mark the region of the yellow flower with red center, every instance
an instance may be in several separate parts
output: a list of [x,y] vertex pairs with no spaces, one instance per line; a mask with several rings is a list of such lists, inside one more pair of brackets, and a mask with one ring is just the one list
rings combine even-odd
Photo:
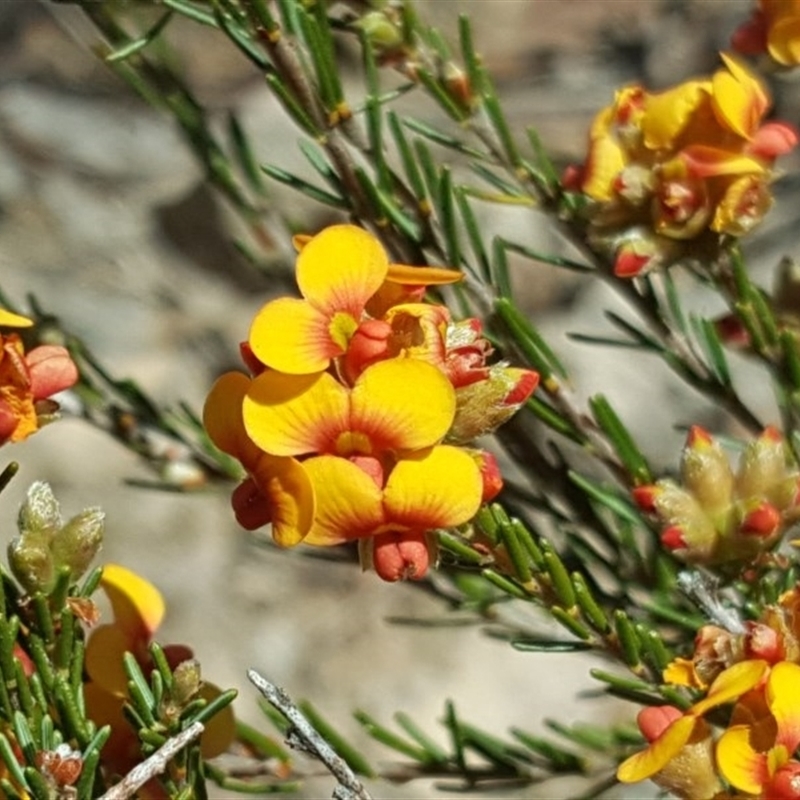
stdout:
[[212,442],[239,461],[248,475],[232,496],[237,518],[248,529],[271,523],[274,539],[280,544],[332,545],[349,541],[365,542],[360,555],[385,579],[422,578],[435,556],[434,529],[460,525],[473,517],[482,501],[493,498],[503,486],[497,462],[486,452],[460,447],[499,426],[520,408],[537,386],[538,373],[487,362],[493,350],[476,319],[453,324],[447,307],[422,302],[425,286],[452,283],[462,276],[453,270],[392,264],[377,239],[353,225],[336,225],[312,237],[297,237],[297,280],[303,299],[279,298],[266,304],[257,315],[241,354],[253,377],[229,372],[215,383],[204,408],[204,422]]
[[[52,395],[69,388],[77,382],[79,376],[77,368],[66,349],[55,345],[41,345],[27,352],[18,333],[0,333],[0,443],[22,441],[37,430],[46,419],[58,409],[57,403],[49,399]],[[27,328],[34,324],[31,320],[0,308],[0,327]]]
[[732,47],[745,55],[756,55],[767,52],[775,62],[783,66],[790,67],[800,64],[800,2],[796,0],[759,0],[758,8],[753,11],[751,18],[737,29],[732,38]]
[[772,666],[762,690],[753,692],[741,699],[733,713],[733,722],[720,737],[716,747],[716,756],[720,773],[735,788],[748,794],[768,798],[800,798],[800,788],[797,784],[800,773],[800,762],[792,758],[800,742],[800,664],[783,661]]
[[[374,301],[387,279],[393,277],[398,286],[451,283],[462,279],[460,273],[450,270],[418,268],[390,264],[387,254],[377,239],[362,229],[349,225],[335,225],[327,228],[314,237],[299,240],[302,247],[297,260],[297,284],[304,299],[279,298],[266,304],[255,317],[250,330],[249,344],[256,357],[268,367],[292,374],[307,374],[326,369],[332,359],[345,353],[364,316],[368,303]],[[407,296],[403,291],[397,297]]]
[[649,779],[682,797],[712,797],[720,788],[713,759],[711,729],[703,717],[709,711],[735,701],[762,683],[770,670],[769,665],[763,660],[746,660],[733,665],[720,674],[710,686],[705,697],[685,712],[670,706],[647,709],[640,715],[639,722],[644,734],[650,741],[648,747],[625,760],[617,769],[617,779],[624,783],[634,783]]
[[615,275],[630,278],[651,267],[668,265],[691,253],[681,242],[703,238],[710,245],[719,245],[719,235],[740,236],[752,229],[769,209],[772,199],[768,188],[773,160],[792,149],[799,139],[794,128],[782,122],[762,122],[771,102],[765,86],[739,61],[723,53],[723,66],[709,79],[688,81],[660,93],[650,93],[636,85],[619,91],[612,105],[598,114],[590,131],[589,153],[581,173],[569,172],[568,188],[580,190],[594,202],[589,208],[589,233],[593,244],[613,255]]
[[[101,752],[103,768],[113,775],[123,775],[142,760],[141,749],[137,734],[121,712],[128,693],[128,678],[123,665],[124,653],[131,653],[147,676],[154,665],[148,649],[165,613],[165,603],[159,591],[150,583],[135,573],[121,566],[110,564],[104,566],[101,585],[111,604],[114,622],[100,626],[91,633],[86,647],[85,664],[88,681],[83,685],[88,718],[99,726],[111,724],[111,736]],[[211,758],[225,751],[235,737],[235,721],[229,705],[208,721],[201,739],[201,750],[204,757]],[[162,650],[173,672],[192,658],[192,650],[182,645],[167,645]],[[200,683],[196,695],[210,701],[220,694],[220,689],[208,683]]]

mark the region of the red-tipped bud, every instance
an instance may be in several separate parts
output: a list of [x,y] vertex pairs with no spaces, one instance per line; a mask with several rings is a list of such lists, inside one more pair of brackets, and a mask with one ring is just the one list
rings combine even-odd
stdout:
[[699,449],[705,447],[709,447],[714,444],[714,440],[711,434],[699,425],[692,425],[689,430],[686,441],[686,447],[694,449]]
[[652,256],[648,255],[638,254],[630,250],[623,250],[618,252],[615,259],[613,271],[615,276],[621,278],[632,278],[637,276],[645,271],[652,260]]
[[717,318],[714,322],[714,328],[721,341],[725,344],[731,347],[745,348],[751,345],[750,335],[747,329],[742,323],[739,317],[734,314],[728,314]]
[[746,659],[762,659],[774,664],[784,659],[786,654],[782,638],[776,630],[766,624],[751,622],[746,623],[747,629],[744,639],[744,648]]
[[640,730],[643,735],[648,742],[652,742],[659,738],[673,722],[683,716],[682,712],[677,707],[669,705],[652,706],[642,709],[637,716],[637,723]]
[[570,164],[563,171],[561,177],[561,185],[564,190],[574,192],[581,192],[585,176],[585,169],[583,165]]
[[487,503],[495,499],[503,487],[503,481],[499,465],[494,455],[487,451],[476,451],[474,455],[479,467],[483,486],[482,502]]
[[740,526],[740,532],[743,534],[767,538],[771,536],[777,531],[781,521],[781,516],[778,510],[769,503],[764,502],[746,514]]
[[416,531],[403,533],[391,532],[374,537],[372,556],[376,573],[385,581],[394,582],[407,579],[418,580],[424,577],[430,565],[430,554],[425,533]]
[[687,544],[684,530],[679,526],[670,526],[662,531],[661,537],[661,543],[669,550],[673,551],[687,548]]
[[656,485],[652,484],[637,487],[632,490],[632,496],[634,501],[641,511],[650,514],[655,514],[657,510],[656,503],[658,496],[662,493],[662,489]]

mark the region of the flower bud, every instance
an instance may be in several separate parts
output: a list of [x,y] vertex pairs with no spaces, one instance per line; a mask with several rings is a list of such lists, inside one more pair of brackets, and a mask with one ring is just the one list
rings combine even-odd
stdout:
[[717,441],[706,431],[699,426],[692,426],[682,455],[681,474],[683,486],[691,492],[707,514],[714,516],[726,510],[731,504],[734,479],[727,456]]
[[344,372],[349,382],[354,382],[364,369],[376,361],[387,357],[390,338],[392,334],[392,328],[390,324],[382,320],[371,319],[361,323],[350,340],[344,359]]
[[777,509],[769,503],[763,502],[750,510],[746,513],[740,525],[739,529],[742,534],[754,536],[766,539],[770,538],[778,531],[781,524],[781,516]]
[[201,670],[199,661],[192,658],[180,663],[173,671],[173,681],[171,693],[171,701],[181,709],[194,698],[201,686]]
[[12,540],[8,547],[8,553],[9,565],[14,576],[29,594],[40,592],[46,594],[54,588],[56,580],[56,571],[49,547],[49,538],[37,533],[28,533]]
[[99,508],[87,508],[67,522],[54,537],[51,544],[51,552],[57,567],[69,567],[72,581],[77,581],[86,571],[100,549],[102,544],[104,529],[105,513]]
[[755,440],[749,443],[742,456],[736,478],[736,487],[738,495],[742,499],[770,497],[770,493],[787,475],[786,459],[783,438],[776,428],[770,426]]
[[490,433],[513,416],[538,385],[539,377],[538,373],[528,370],[509,367],[501,364],[490,367],[487,378],[456,389],[457,405],[455,417],[447,438],[453,443],[467,443],[483,435]]
[[375,49],[378,54],[385,57],[399,50],[403,44],[402,30],[383,11],[375,10],[362,15],[356,24],[364,33],[368,41]]
[[19,511],[17,523],[20,533],[33,532],[49,536],[55,533],[62,524],[60,508],[49,484],[38,480],[30,486]]

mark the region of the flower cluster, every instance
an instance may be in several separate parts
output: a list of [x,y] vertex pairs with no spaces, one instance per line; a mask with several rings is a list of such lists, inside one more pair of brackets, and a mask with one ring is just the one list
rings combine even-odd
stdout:
[[610,254],[616,276],[630,278],[658,266],[667,266],[705,246],[712,252],[723,235],[740,237],[761,221],[772,202],[769,186],[776,157],[791,150],[799,140],[796,131],[784,122],[763,122],[771,102],[765,87],[739,60],[723,54],[724,66],[709,79],[690,80],[663,92],[652,93],[635,84],[617,91],[614,103],[598,114],[591,127],[588,157],[581,169],[569,169],[564,179],[565,188],[583,192],[589,199],[589,235],[593,245]]
[[[738,635],[712,625],[703,627],[696,638],[693,659],[676,659],[664,672],[664,682],[703,691],[704,696],[685,711],[670,705],[645,708],[638,716],[639,727],[650,745],[621,763],[617,777],[628,784],[649,778],[678,797],[694,800],[715,797],[745,797],[791,800],[800,798],[800,762],[793,756],[800,742],[800,585],[782,595],[777,604],[767,607],[759,620],[746,623]],[[717,737],[706,715],[713,711],[718,722],[725,708],[728,712],[726,729]]]
[[800,3],[796,0],[759,0],[758,6],[753,12],[750,19],[739,27],[735,32],[731,42],[734,49],[745,55],[758,55],[766,53],[778,64],[784,67],[792,67],[800,64]]
[[800,473],[788,460],[784,441],[778,430],[770,426],[746,446],[735,473],[718,441],[702,428],[694,425],[690,430],[682,455],[680,470],[681,484],[667,478],[633,490],[634,499],[642,510],[656,516],[663,525],[661,543],[683,561],[708,565],[730,562],[747,563],[778,541],[789,526],[800,518]]
[[217,447],[238,459],[248,475],[232,496],[238,521],[250,530],[271,522],[273,538],[279,545],[329,545],[358,540],[363,558],[386,580],[423,577],[434,554],[431,530],[463,524],[473,516],[482,502],[496,495],[502,485],[497,465],[490,453],[464,446],[509,418],[537,387],[537,373],[486,362],[492,351],[477,319],[453,322],[446,307],[422,301],[426,286],[456,282],[462,276],[456,271],[391,264],[377,239],[358,227],[339,224],[298,242],[297,279],[302,298],[278,298],[266,304],[256,315],[242,353],[250,373],[225,373],[212,388],[204,409],[205,427]]
[[54,414],[59,406],[49,397],[74,385],[78,379],[78,370],[66,349],[56,345],[41,345],[27,352],[19,334],[15,332],[2,332],[8,328],[29,328],[34,324],[31,320],[0,308],[0,444],[21,441],[33,433]]

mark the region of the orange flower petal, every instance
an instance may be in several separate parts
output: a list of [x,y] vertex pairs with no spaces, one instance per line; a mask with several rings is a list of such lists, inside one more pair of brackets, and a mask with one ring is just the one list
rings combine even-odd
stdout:
[[473,517],[479,508],[482,494],[482,483],[480,471],[474,459],[460,448],[443,444],[412,458],[405,458],[399,461],[390,474],[384,492],[384,503],[389,519],[410,529],[427,530],[439,527],[448,527],[464,523]]
[[297,283],[304,297],[314,306],[329,316],[341,311],[359,321],[365,304],[378,289],[386,277],[389,265],[387,256],[378,239],[362,229],[351,225],[335,225],[325,229],[303,246],[297,261]]
[[746,660],[735,664],[725,670],[713,681],[705,698],[692,706],[692,712],[698,716],[715,707],[737,699],[759,684],[769,671],[769,666],[765,660]]
[[680,157],[685,164],[691,176],[698,178],[704,178],[728,175],[757,174],[766,172],[766,168],[762,162],[753,157],[704,145],[691,145],[681,150]]
[[412,359],[397,358],[378,362],[366,369],[358,378],[351,394],[351,411],[350,428],[367,436],[375,449],[388,450],[416,450],[435,444],[447,433],[453,421],[456,408],[456,396],[453,387],[442,372],[430,364]]
[[392,283],[409,286],[418,286],[445,285],[459,282],[463,280],[464,276],[460,271],[442,268],[412,266],[394,263],[389,265],[386,280]]
[[787,66],[797,65],[800,61],[800,18],[795,9],[793,17],[791,13],[783,19],[777,21],[769,28],[767,36],[767,48],[771,57],[781,64]]
[[690,740],[700,720],[691,715],[685,715],[674,721],[659,738],[654,741],[650,746],[628,758],[617,768],[617,779],[623,783],[635,783],[651,777],[662,770]]
[[761,120],[769,105],[769,98],[763,85],[754,74],[749,71],[743,63],[729,55],[721,54],[727,70],[719,70],[712,76],[712,104],[718,120],[727,128],[745,139],[751,139],[758,128]]
[[381,490],[370,476],[348,460],[339,457],[324,455],[306,460],[303,464],[314,486],[316,501],[316,510],[313,527],[304,541],[308,544],[319,545],[333,545],[371,535],[380,530],[385,520],[381,499]]
[[123,629],[117,625],[109,624],[98,627],[92,631],[87,644],[85,656],[85,669],[91,680],[107,692],[118,697],[126,697],[128,678],[123,665],[124,652],[130,652],[134,647],[134,643]]
[[162,595],[152,584],[127,568],[114,564],[108,564],[103,566],[103,572],[100,584],[110,601],[115,619],[115,625],[121,628],[132,639],[143,636],[149,638],[159,626],[165,614],[165,605]]
[[251,381],[250,377],[238,372],[228,372],[218,378],[212,387],[205,402],[203,412],[203,424],[209,436],[216,446],[224,452],[238,459],[246,468],[258,458],[260,451],[247,435],[244,427],[242,405]]
[[720,738],[716,747],[716,756],[718,767],[723,777],[736,788],[749,794],[759,796],[768,777],[767,755],[757,751],[750,745],[750,725],[736,725],[727,729]]
[[252,477],[256,485],[269,502],[271,509],[272,536],[277,544],[284,547],[291,547],[303,540],[310,530],[313,522],[315,510],[315,499],[313,486],[304,465],[294,459],[262,454],[252,468]]
[[328,373],[305,375],[289,375],[273,371],[267,371],[253,379],[243,404],[243,418],[247,433],[258,446],[272,455],[289,456],[315,452],[329,452],[334,451],[338,435],[349,429],[349,392]]
[[668,150],[673,148],[678,137],[689,123],[698,108],[707,98],[711,85],[708,81],[693,80],[685,82],[675,87],[662,92],[647,95],[645,101],[645,112],[641,119],[640,126],[646,147],[652,150]]
[[783,744],[789,753],[793,753],[800,743],[800,665],[791,662],[781,661],[774,665],[767,680],[766,695],[770,711],[776,721],[778,728],[777,744]]
[[[213,758],[225,752],[234,740],[236,731],[236,722],[232,706],[229,704],[207,721],[205,729],[200,739],[201,751],[203,758],[208,759]],[[205,700],[210,703],[222,694],[222,690],[214,684],[203,682],[199,691],[199,698]]]
[[[328,367],[330,359],[344,353],[346,341],[337,341],[331,328],[333,320],[331,315],[316,308],[306,301],[294,298],[279,298],[268,303],[258,312],[252,323],[249,335],[249,344],[257,359],[269,367],[291,374],[306,374],[320,371]],[[356,328],[356,321],[352,320],[352,329]]]

